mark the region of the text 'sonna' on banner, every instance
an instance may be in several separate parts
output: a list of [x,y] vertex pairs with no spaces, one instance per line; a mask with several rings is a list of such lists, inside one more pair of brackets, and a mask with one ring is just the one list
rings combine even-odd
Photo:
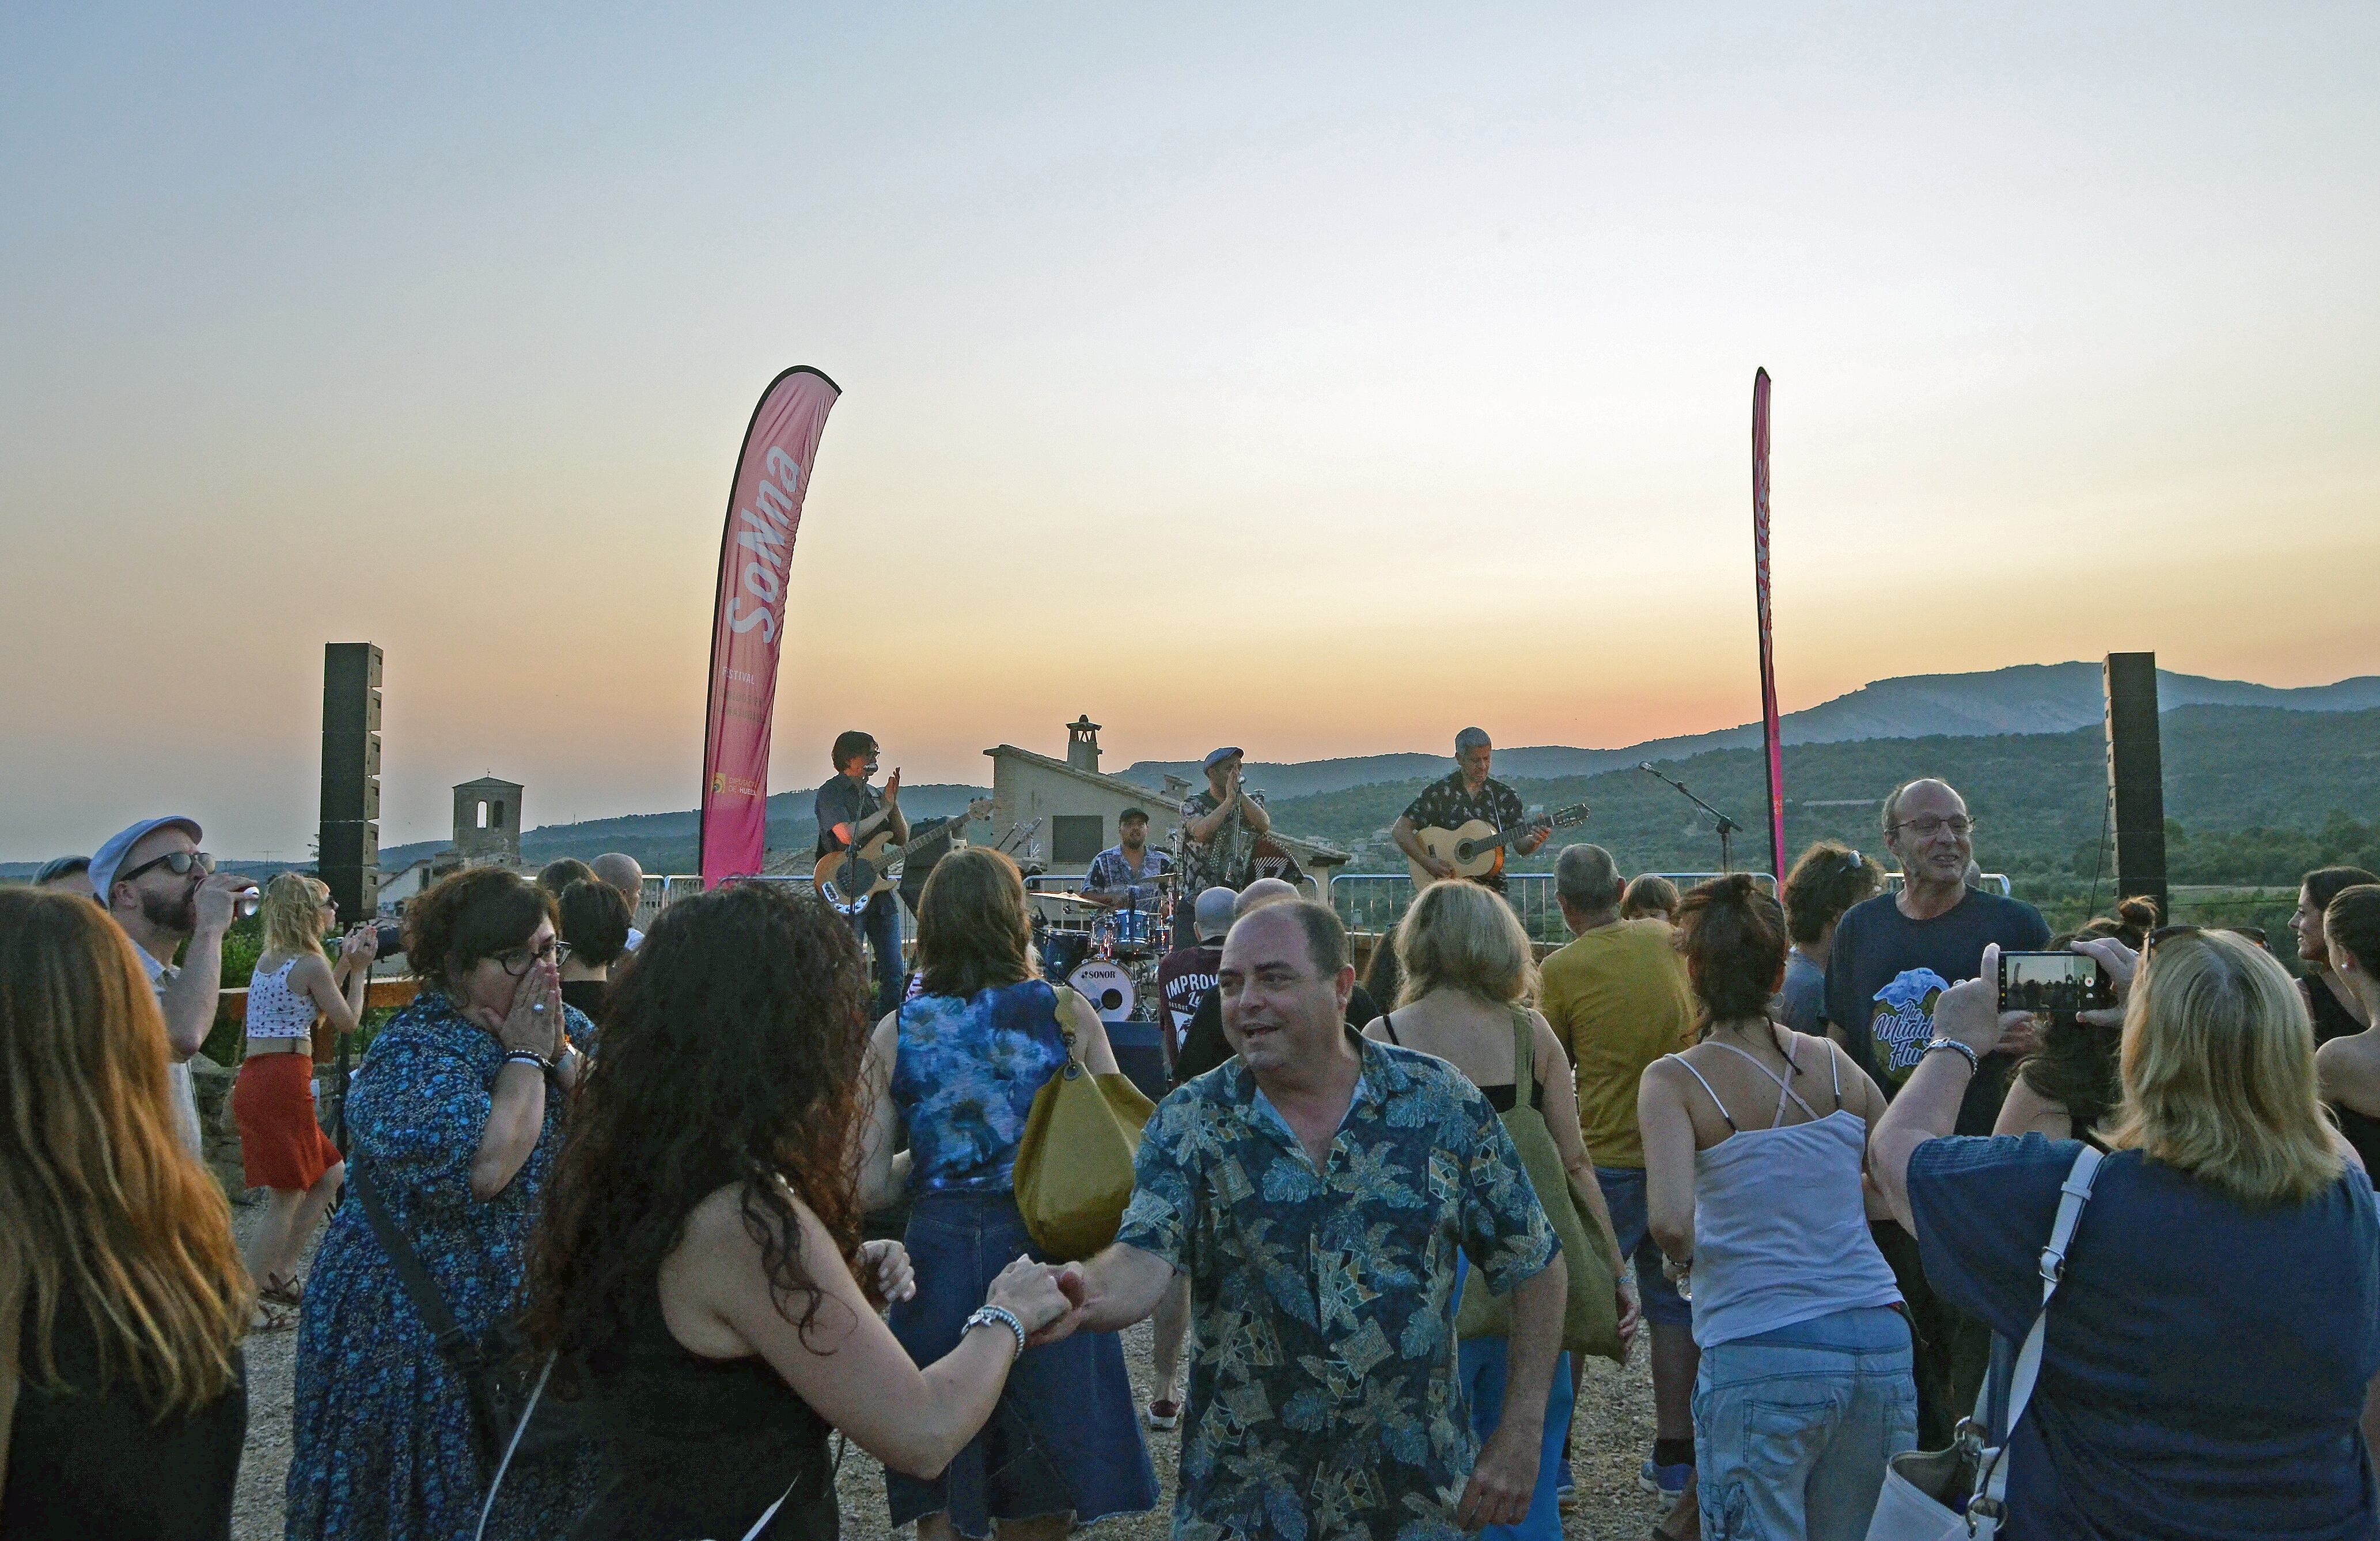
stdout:
[[828,414],[839,397],[839,388],[821,372],[803,365],[787,370],[773,380],[753,413],[731,487],[715,602],[700,807],[700,873],[705,888],[760,870],[765,847],[768,768],[778,663],[784,630],[788,569],[810,473]]

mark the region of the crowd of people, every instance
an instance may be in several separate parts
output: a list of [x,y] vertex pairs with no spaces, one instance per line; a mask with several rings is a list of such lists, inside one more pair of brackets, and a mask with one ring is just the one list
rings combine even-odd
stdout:
[[[1276,880],[1203,885],[1160,971],[1171,1088],[1146,1122],[1112,1244],[1084,1258],[1044,1254],[1015,1195],[1037,1099],[1062,1078],[1118,1069],[1099,1014],[1040,969],[1023,876],[999,851],[961,848],[933,866],[902,977],[887,977],[879,921],[775,883],[739,883],[680,900],[637,931],[643,877],[627,859],[456,872],[407,906],[401,944],[419,994],[375,1032],[344,1100],[344,1159],[311,1107],[315,1037],[354,1031],[380,940],[299,872],[265,884],[234,1112],[249,1185],[267,1195],[243,1254],[202,1154],[188,1066],[216,1020],[224,938],[252,883],[215,871],[189,819],[145,819],[0,901],[0,1535],[223,1538],[249,1418],[242,1340],[292,1325],[298,1337],[285,1523],[290,1539],[835,1535],[837,1434],[884,1464],[883,1520],[929,1537],[1051,1536],[1160,1501],[1146,1427],[1180,1430],[1172,1529],[1183,1538],[1559,1536],[1590,1357],[1627,1362],[1645,1339],[1655,1403],[1637,1479],[1668,1501],[1658,1536],[1861,1538],[1900,1456],[1974,1440],[2005,1450],[1983,1501],[2009,1536],[2371,1536],[2380,1517],[2370,1449],[2380,1402],[2380,1229],[2366,1163],[2380,1151],[2380,877],[2350,868],[2308,873],[2292,924],[2301,979],[2254,933],[2176,925],[2133,900],[2057,938],[2032,906],[1973,885],[1975,821],[1955,788],[1926,779],[1893,790],[1877,832],[1900,874],[1836,841],[1805,851],[1776,893],[1740,875],[1679,891],[1572,843],[1553,872],[1567,942],[1536,948],[1495,886],[1449,878],[1422,887],[1363,977],[1338,915]],[[2048,950],[2090,961],[2110,1003],[2067,1013],[2002,1010],[2000,955]],[[1264,830],[1231,751],[1199,816],[1226,848]],[[1439,800],[1508,819],[1480,734]],[[1118,1334],[1153,1317],[1154,1387],[1136,1401]],[[873,740],[843,749],[862,790]],[[846,831],[882,814],[855,792]]]

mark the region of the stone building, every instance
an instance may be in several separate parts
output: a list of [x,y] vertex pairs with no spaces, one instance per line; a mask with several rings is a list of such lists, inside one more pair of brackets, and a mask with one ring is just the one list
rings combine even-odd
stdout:
[[[1157,792],[1099,770],[1099,727],[1085,715],[1067,726],[1069,741],[1063,760],[1005,743],[983,752],[993,760],[991,836],[990,841],[1041,862],[1048,877],[1080,878],[1099,852],[1118,843],[1117,817],[1128,807],[1140,807],[1150,816],[1148,840],[1153,849],[1174,851],[1183,793]],[[1275,828],[1271,840],[1298,862],[1318,897],[1328,902],[1330,876],[1351,859],[1349,854],[1327,843],[1300,837]]]

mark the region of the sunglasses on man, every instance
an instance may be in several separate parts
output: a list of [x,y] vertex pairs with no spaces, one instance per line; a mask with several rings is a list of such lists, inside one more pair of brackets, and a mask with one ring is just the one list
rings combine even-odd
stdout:
[[163,866],[175,876],[187,876],[195,869],[202,876],[212,874],[215,868],[215,859],[208,853],[198,851],[173,851],[128,870],[117,873],[115,881],[133,880],[152,869]]

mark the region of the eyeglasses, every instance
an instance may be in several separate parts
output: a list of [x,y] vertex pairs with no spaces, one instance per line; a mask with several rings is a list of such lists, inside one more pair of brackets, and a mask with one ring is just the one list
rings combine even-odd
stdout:
[[540,960],[550,960],[558,966],[568,959],[572,951],[569,943],[552,940],[543,948],[533,950],[525,947],[510,949],[490,956],[507,976],[516,978],[525,977]]
[[1857,874],[1864,868],[1864,860],[1861,852],[1854,849],[1847,852],[1844,869],[1846,875]]
[[1894,827],[1896,831],[1904,830],[1912,831],[1921,838],[1930,838],[1947,828],[1956,837],[1964,838],[1972,834],[1976,827],[1976,821],[1971,818],[1956,817],[1947,819],[1929,817],[1898,822]]
[[164,867],[176,876],[186,876],[195,869],[202,875],[211,874],[215,868],[215,859],[209,854],[198,851],[175,851],[152,859],[128,871],[118,872],[114,880],[118,882],[131,880],[156,868]]

